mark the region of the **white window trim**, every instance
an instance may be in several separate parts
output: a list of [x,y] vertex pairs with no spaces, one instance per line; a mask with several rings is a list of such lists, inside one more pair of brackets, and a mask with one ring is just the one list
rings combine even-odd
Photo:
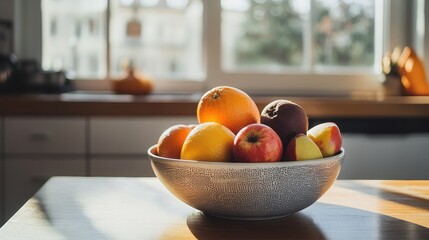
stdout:
[[419,7],[421,4],[424,5],[423,9],[420,11],[424,11],[421,13],[423,16],[421,20],[421,22],[422,20],[424,25],[423,28],[423,36],[419,36],[424,40],[421,44],[423,49],[424,57],[423,57],[425,64],[426,76],[426,80],[429,81],[429,3],[423,0],[419,0],[420,4],[416,6]]
[[[206,29],[210,29],[206,34],[207,44],[211,46],[206,54],[213,57],[208,58],[207,67],[207,87],[212,87],[220,85],[229,85],[237,87],[249,93],[254,94],[295,95],[337,95],[352,94],[357,91],[374,92],[380,91],[380,86],[379,75],[373,74],[371,69],[366,70],[371,74],[363,74],[359,73],[347,74],[340,70],[336,72],[326,73],[319,73],[314,70],[309,73],[287,73],[281,74],[277,73],[239,72],[229,73],[222,70],[221,61],[221,10],[220,1],[205,1],[206,20]],[[375,1],[379,3],[385,1]]]
[[[379,79],[384,77],[380,74],[375,74],[369,69],[360,73],[352,72],[336,71],[331,73],[314,71],[302,74],[285,72],[284,74],[250,73],[229,73],[221,69],[221,11],[220,0],[204,0],[203,39],[204,59],[206,63],[206,77],[203,81],[189,80],[161,80],[155,82],[155,92],[164,93],[189,93],[199,91],[204,91],[212,87],[220,85],[228,85],[238,87],[252,94],[289,95],[337,95],[352,94],[357,91],[376,93],[382,89]],[[40,0],[16,0],[15,5],[15,23],[21,26],[21,31],[15,34],[15,52],[22,58],[34,58],[41,61],[41,34],[28,33],[28,29],[41,30],[41,12],[34,9],[35,4],[40,4]],[[388,10],[382,18],[389,20],[388,28],[383,29],[378,25],[376,33],[384,35],[384,39],[376,54],[381,60],[381,55],[387,50],[397,46],[411,45],[410,40],[406,35],[407,23],[412,22],[396,16],[411,16],[406,13],[408,1],[377,0],[375,4]],[[78,90],[111,90],[111,80],[76,80],[75,85]],[[428,42],[429,25],[425,24],[425,29],[424,42]],[[425,58],[429,59],[429,47],[425,46]],[[425,12],[429,12],[429,4],[425,4]],[[427,13],[425,19],[429,18]],[[26,16],[24,19],[19,16]],[[425,61],[427,65],[429,61]]]

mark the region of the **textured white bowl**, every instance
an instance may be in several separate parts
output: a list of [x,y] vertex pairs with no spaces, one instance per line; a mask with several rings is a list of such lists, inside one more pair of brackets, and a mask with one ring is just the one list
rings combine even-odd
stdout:
[[183,160],[160,157],[156,155],[156,146],[152,146],[148,151],[153,170],[158,178],[172,194],[185,203],[199,210],[208,215],[231,219],[253,220],[272,219],[290,215],[309,206],[318,200],[331,186],[339,174],[344,157],[344,149],[336,156],[321,159],[302,161],[267,163],[245,163],[223,162],[212,162]]

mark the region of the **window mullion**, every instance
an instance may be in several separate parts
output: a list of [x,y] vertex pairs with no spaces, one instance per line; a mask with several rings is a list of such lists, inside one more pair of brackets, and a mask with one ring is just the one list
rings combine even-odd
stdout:
[[307,18],[304,24],[305,24],[304,33],[304,70],[307,72],[312,73],[314,72],[315,56],[315,52],[313,40],[314,36],[313,37],[313,32],[314,10],[314,0],[309,0],[309,9],[307,14]]
[[110,42],[110,27],[111,7],[111,0],[107,0],[106,19],[105,17],[106,22],[105,27],[105,33],[106,53],[106,75],[106,79],[110,79],[111,71],[111,65]]
[[206,80],[205,85],[209,87],[216,84],[216,80],[220,77],[222,71],[221,64],[221,11],[222,11],[221,7],[220,0],[212,1],[214,0],[204,0],[204,10],[203,14],[204,18],[203,27],[204,31],[203,35],[205,60],[206,66]]
[[424,21],[424,26],[423,46],[423,50],[425,54],[424,58],[426,73],[426,80],[429,81],[429,3],[425,1],[421,1],[424,6],[424,17],[423,15]]
[[386,21],[388,16],[389,16],[388,12],[390,12],[389,6],[391,6],[386,2],[388,1],[380,0],[375,2],[375,6],[374,17],[375,21],[374,46],[374,58],[375,60],[374,69],[376,73],[381,73],[381,64],[377,64],[379,60],[382,56],[388,49],[387,44],[387,40],[388,28],[383,29],[384,22]]
[[[405,33],[407,32],[407,22],[406,18],[407,12],[406,13],[407,7],[407,1],[387,1],[389,12],[387,17],[389,24],[385,24],[388,28],[388,36],[387,49],[392,50],[394,47],[407,45],[407,37]],[[397,17],[402,16],[404,17]]]

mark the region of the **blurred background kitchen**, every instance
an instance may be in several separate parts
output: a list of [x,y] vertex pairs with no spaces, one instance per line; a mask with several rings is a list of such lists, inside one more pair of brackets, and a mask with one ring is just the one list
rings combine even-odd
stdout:
[[[273,99],[281,98],[290,99],[302,105],[309,115],[310,127],[320,122],[335,121],[343,132],[346,158],[340,178],[373,179],[429,179],[429,89],[428,85],[429,49],[429,4],[423,0],[213,0],[0,0],[0,213],[4,223],[50,176],[61,175],[92,176],[154,176],[146,156],[147,148],[154,144],[164,129],[178,123],[196,123],[195,111],[200,95],[210,88],[219,85],[235,86],[249,93],[261,108]],[[133,75],[146,84],[118,89],[117,84]]]

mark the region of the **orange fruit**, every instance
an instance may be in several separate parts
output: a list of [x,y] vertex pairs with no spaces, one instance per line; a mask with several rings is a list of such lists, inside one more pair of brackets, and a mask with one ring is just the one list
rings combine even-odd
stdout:
[[175,158],[180,159],[180,156],[183,143],[188,135],[191,131],[196,125],[187,125],[179,124],[170,127],[163,132],[160,136],[158,140],[157,149],[158,155],[162,157]]
[[181,159],[188,160],[196,160],[218,162],[229,161],[233,161],[233,153],[232,151],[234,138],[235,136],[232,131],[227,128],[219,123],[210,122],[200,124],[193,129],[188,135],[183,145],[181,153]]
[[210,122],[216,122],[225,126],[231,130],[235,134],[244,127],[250,124],[260,122],[260,114],[257,106],[251,97],[241,90],[233,87],[225,86],[219,86],[207,91],[200,100],[197,107],[197,115],[199,123]]

